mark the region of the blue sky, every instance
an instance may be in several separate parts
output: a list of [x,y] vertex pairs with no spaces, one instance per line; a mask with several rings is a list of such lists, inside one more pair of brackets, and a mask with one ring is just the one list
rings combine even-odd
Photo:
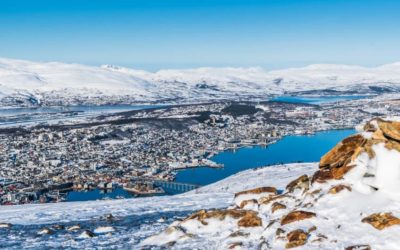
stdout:
[[370,66],[400,61],[400,1],[390,0],[195,0],[96,0],[0,0],[0,56],[14,58],[44,61],[57,61],[74,62],[97,65],[107,63],[154,70],[161,68],[182,68],[204,66],[260,66],[270,69],[307,65],[313,63],[335,63],[358,64]]

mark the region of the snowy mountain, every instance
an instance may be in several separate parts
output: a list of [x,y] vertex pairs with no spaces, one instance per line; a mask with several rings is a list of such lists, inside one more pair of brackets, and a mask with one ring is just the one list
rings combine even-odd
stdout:
[[53,62],[44,63],[0,58],[0,99],[7,99],[3,103],[12,103],[13,99],[23,103],[27,98],[33,103],[42,101],[51,104],[56,100],[72,99],[84,101],[89,98],[108,97],[110,101],[118,101],[120,97],[125,96],[132,102],[166,101],[177,102],[184,102],[203,101],[219,99],[243,99],[256,98],[264,100],[269,96],[291,92],[299,92],[321,90],[328,90],[364,92],[391,91],[400,89],[400,63],[389,64],[374,68],[340,65],[311,65],[306,67],[272,71],[266,71],[260,67],[248,68],[205,68],[174,70],[162,70],[155,72],[150,72],[109,65],[99,67]]

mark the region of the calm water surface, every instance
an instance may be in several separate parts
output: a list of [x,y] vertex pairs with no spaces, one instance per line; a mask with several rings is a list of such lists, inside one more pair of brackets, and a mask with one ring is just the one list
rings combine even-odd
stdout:
[[335,130],[320,132],[313,135],[288,136],[277,142],[266,147],[259,146],[242,148],[236,151],[223,151],[210,159],[216,162],[224,164],[224,168],[217,169],[204,167],[188,169],[179,171],[176,180],[177,182],[192,183],[202,185],[206,185],[220,180],[243,170],[268,165],[274,165],[282,163],[305,162],[314,162],[319,161],[320,157],[327,152],[340,141],[350,135],[355,133],[355,130],[350,129],[348,130]]
[[328,96],[314,97],[294,96],[282,96],[272,99],[272,101],[282,102],[295,103],[316,104],[332,103],[334,102],[348,100],[354,100],[366,98],[369,96],[365,96],[355,95],[353,96]]

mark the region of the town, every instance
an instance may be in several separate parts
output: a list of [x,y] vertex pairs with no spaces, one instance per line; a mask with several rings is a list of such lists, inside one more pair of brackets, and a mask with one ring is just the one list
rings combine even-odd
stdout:
[[137,185],[144,181],[158,180],[173,181],[177,170],[202,166],[224,167],[210,160],[211,157],[225,150],[255,145],[268,145],[288,135],[309,134],[324,130],[351,128],[373,117],[388,116],[398,113],[400,101],[390,96],[380,96],[356,100],[335,102],[316,105],[268,101],[255,103],[249,102],[227,102],[181,105],[109,114],[79,121],[58,123],[50,125],[42,124],[29,127],[6,128],[0,129],[0,204],[5,205],[45,202],[56,202],[65,200],[65,194],[72,190],[111,189],[118,187],[131,187],[136,184],[141,193],[159,193],[163,191],[148,185]]

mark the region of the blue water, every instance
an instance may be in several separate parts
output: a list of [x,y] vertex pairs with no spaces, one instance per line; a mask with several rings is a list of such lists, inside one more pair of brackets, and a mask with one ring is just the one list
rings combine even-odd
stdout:
[[283,102],[294,103],[315,104],[333,103],[334,102],[346,100],[354,100],[366,98],[368,96],[353,95],[355,96],[326,96],[314,97],[294,96],[280,96],[273,99],[272,100],[272,101]]
[[126,191],[121,188],[117,188],[108,191],[104,190],[96,189],[88,191],[74,191],[68,192],[66,199],[68,201],[86,201],[91,200],[110,199],[125,198],[129,198],[134,197],[134,195]]
[[220,180],[243,170],[267,165],[298,162],[314,162],[319,161],[320,157],[327,152],[340,141],[350,135],[356,132],[351,129],[349,130],[334,130],[317,133],[313,135],[288,136],[277,142],[266,147],[259,146],[242,148],[235,152],[231,151],[225,151],[211,158],[215,162],[224,164],[224,168],[217,169],[205,167],[188,169],[179,171],[176,177],[176,182],[192,183],[202,185],[206,185]]

